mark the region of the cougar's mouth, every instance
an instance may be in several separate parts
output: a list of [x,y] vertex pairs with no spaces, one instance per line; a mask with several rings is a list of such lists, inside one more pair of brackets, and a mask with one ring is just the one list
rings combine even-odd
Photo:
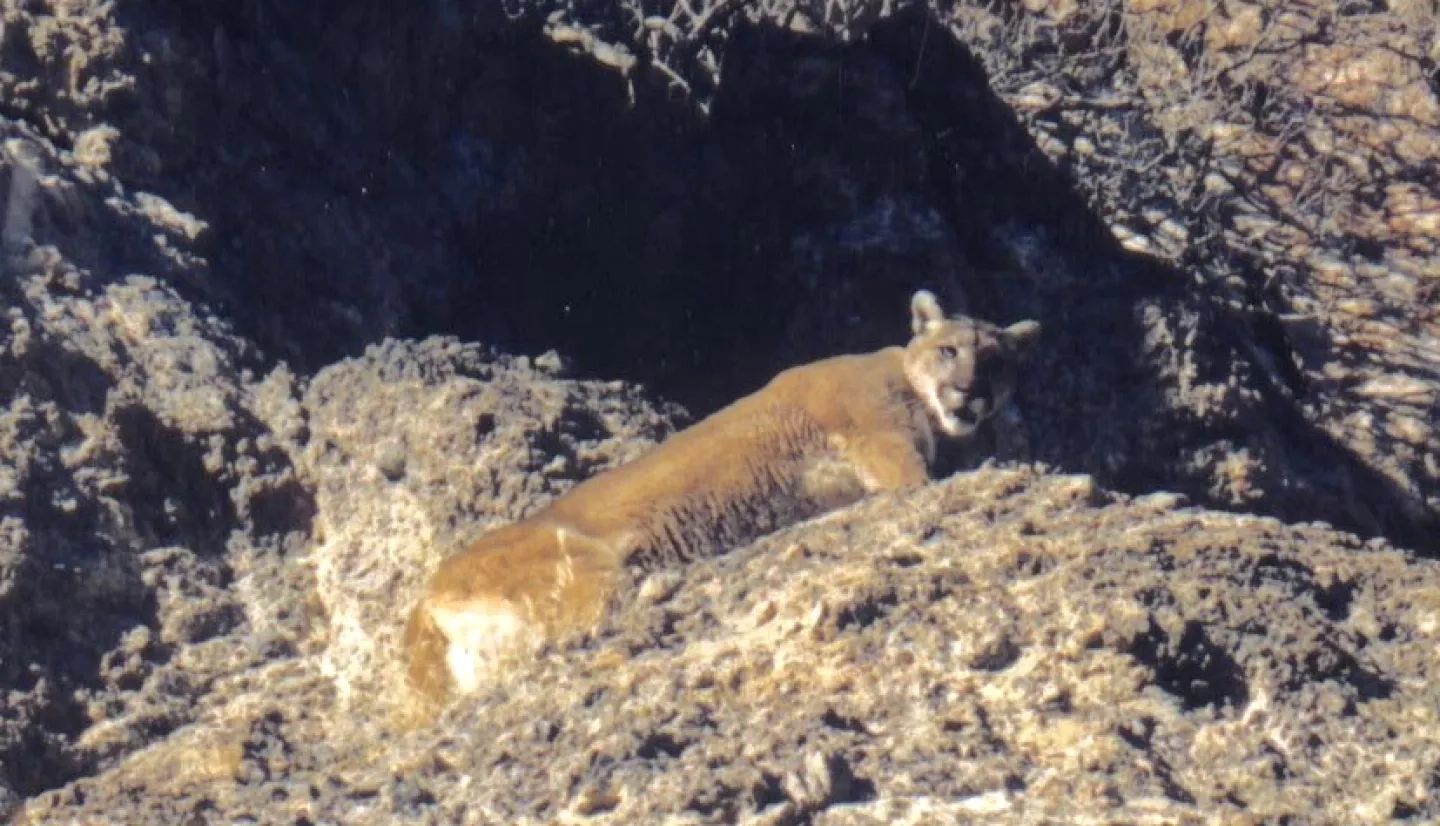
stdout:
[[983,399],[971,399],[964,390],[954,386],[947,386],[938,389],[937,395],[943,414],[942,428],[951,436],[965,436],[974,430],[984,419],[986,406]]

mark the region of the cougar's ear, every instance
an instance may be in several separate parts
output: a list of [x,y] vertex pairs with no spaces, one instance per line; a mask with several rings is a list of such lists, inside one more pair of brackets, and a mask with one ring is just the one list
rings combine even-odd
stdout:
[[912,332],[917,336],[925,333],[944,322],[945,316],[934,294],[927,290],[922,289],[913,294],[911,303],[912,325]]
[[1027,354],[1038,337],[1041,331],[1041,326],[1036,320],[1023,320],[1006,327],[1001,334],[1016,354],[1023,356]]

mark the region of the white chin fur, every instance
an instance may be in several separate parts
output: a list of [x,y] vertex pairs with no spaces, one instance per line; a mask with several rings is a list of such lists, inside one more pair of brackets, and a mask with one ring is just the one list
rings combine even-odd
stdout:
[[925,395],[925,400],[929,406],[933,417],[940,430],[948,436],[954,438],[968,436],[975,428],[963,422],[940,400],[938,387],[932,387]]
[[955,438],[971,435],[975,428],[963,422],[952,413],[946,412],[938,417],[938,422],[941,430],[948,436]]

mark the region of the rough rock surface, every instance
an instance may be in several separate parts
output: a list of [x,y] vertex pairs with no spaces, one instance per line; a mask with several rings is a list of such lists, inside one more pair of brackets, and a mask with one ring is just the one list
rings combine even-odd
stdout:
[[[0,412],[0,526],[0,614],[6,642],[0,672],[7,695],[0,727],[0,761],[5,781],[21,793],[33,793],[155,740],[194,718],[196,704],[213,680],[260,664],[285,650],[297,603],[314,588],[290,566],[290,555],[303,548],[312,498],[296,479],[292,459],[263,420],[265,386],[255,384],[245,366],[252,348],[151,277],[137,276],[102,284],[56,257],[40,254],[8,273],[1,289],[7,309],[0,391],[9,403]],[[261,586],[277,596],[277,616],[262,616],[254,589]]]
[[[1426,2],[811,2],[377,2],[0,0],[0,813],[28,822],[970,822],[1422,822],[1440,818],[1434,661],[1440,542],[1440,249],[1440,33]],[[595,636],[560,645],[425,730],[405,730],[393,656],[400,617],[435,561],[491,523],[518,518],[596,470],[634,456],[687,418],[662,397],[704,414],[794,361],[901,341],[909,291],[924,284],[952,305],[998,321],[1038,317],[1046,338],[1013,412],[980,442],[945,458],[945,474],[993,454],[1006,465],[956,477],[905,500],[878,499],[694,566],[637,579]]]
[[327,711],[326,683],[272,681],[232,733],[221,770],[196,759],[186,737],[150,749],[106,775],[43,796],[27,810],[33,822],[305,821],[358,823],[729,822],[779,823],[1025,822],[1083,811],[1103,822],[1378,822],[1440,815],[1433,785],[1439,705],[1433,652],[1440,629],[1440,567],[1322,528],[1180,508],[1172,495],[1116,501],[1086,479],[1019,468],[964,473],[904,501],[882,498],[772,536],[736,553],[638,580],[591,642],[558,647],[477,698],[454,707],[430,730],[391,734],[367,715]]
[[536,359],[486,358],[478,346],[430,338],[421,344],[388,342],[368,350],[365,358],[344,361],[317,374],[303,398],[310,428],[302,462],[316,493],[315,543],[309,554],[328,627],[321,667],[335,679],[338,705],[373,712],[373,698],[407,699],[393,690],[393,654],[405,616],[396,606],[410,604],[440,560],[490,525],[517,520],[596,471],[634,458],[672,429],[671,420],[640,399],[634,388],[622,384],[565,380],[553,376],[561,363],[553,352]]

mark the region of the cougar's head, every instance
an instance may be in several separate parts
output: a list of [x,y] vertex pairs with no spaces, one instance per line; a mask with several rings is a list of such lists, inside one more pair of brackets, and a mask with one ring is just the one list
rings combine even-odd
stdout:
[[1040,331],[1039,323],[1032,320],[1021,321],[1004,328],[981,320],[960,316],[946,317],[934,295],[925,289],[913,295],[911,304],[913,337],[905,348],[904,365],[906,376],[915,392],[923,399],[940,430],[950,437],[966,437],[1007,402],[1014,390],[1020,365]]

